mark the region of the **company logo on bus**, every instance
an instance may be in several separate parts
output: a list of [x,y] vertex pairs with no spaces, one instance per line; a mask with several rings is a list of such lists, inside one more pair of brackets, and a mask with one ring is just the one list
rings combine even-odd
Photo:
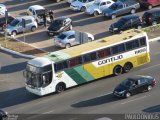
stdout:
[[98,60],[98,65],[101,65],[109,63],[120,60],[121,59],[123,59],[123,55],[119,55],[114,57],[109,58],[99,61]]

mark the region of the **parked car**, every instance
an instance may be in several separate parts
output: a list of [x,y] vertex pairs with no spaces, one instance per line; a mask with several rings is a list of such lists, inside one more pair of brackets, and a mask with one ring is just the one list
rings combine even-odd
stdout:
[[[35,31],[37,27],[37,23],[34,17],[32,16],[25,16],[21,17],[18,17],[13,20],[9,25],[8,24],[6,29],[8,34],[11,35],[15,35],[22,32],[24,31],[22,30],[27,31]],[[22,19],[24,19],[26,24],[25,27],[25,29],[23,28],[22,23]]]
[[136,10],[140,8],[140,5],[137,1],[133,0],[127,0],[124,2],[118,1],[112,4],[110,7],[103,10],[103,16],[107,17],[111,17],[112,19],[116,18],[116,16],[122,15],[128,13],[134,14],[136,11]]
[[59,34],[65,31],[73,29],[72,28],[72,20],[70,18],[66,17],[60,17],[56,19],[55,19],[52,24],[48,27],[48,31],[47,32],[50,37],[51,35],[54,36]]
[[109,0],[95,0],[95,2],[90,6],[86,9],[86,14],[97,16],[102,13],[103,10],[111,6],[114,2],[115,1]]
[[0,4],[0,15],[5,15],[5,11],[7,10],[6,6],[4,4]]
[[[6,23],[5,15],[0,15],[0,26],[2,29],[2,30],[7,26]],[[13,16],[9,15],[8,14],[7,24],[10,24],[15,18]]]
[[160,0],[139,0],[141,6],[145,7],[149,9],[152,9],[152,7],[160,5]]
[[155,9],[149,10],[144,13],[142,17],[143,22],[147,25],[154,25],[158,23],[160,23],[160,8]]
[[88,7],[94,3],[94,0],[76,0],[72,2],[70,6],[71,9],[75,11],[80,11],[84,12],[87,8]]
[[[44,18],[43,20],[43,15],[47,13],[46,9],[42,6],[38,5],[32,5],[34,6],[30,6],[27,10],[27,14],[34,17],[36,20],[38,24],[42,24],[44,21],[43,22]],[[50,21],[50,19],[51,18],[47,17],[47,21]]]
[[0,120],[8,120],[8,113],[6,111],[0,110]]
[[140,29],[142,27],[143,23],[142,22],[142,18],[140,16],[136,15],[127,15],[129,16],[125,16],[120,19],[116,22],[110,25],[109,30],[111,33],[118,33],[125,30],[129,29],[134,28]]
[[136,77],[132,77],[128,78],[120,83],[114,90],[113,93],[115,96],[128,98],[129,97],[135,94],[145,91],[150,91],[156,84],[156,82],[155,78],[154,78],[150,76],[134,76]]
[[[75,37],[76,33],[75,31],[66,31],[68,32],[64,32],[55,38],[54,43],[56,46],[64,48],[68,48],[75,45],[82,44],[84,44],[79,41],[75,39],[77,38]],[[85,32],[87,36],[87,40],[85,41],[93,41],[94,40],[94,36],[92,34]]]

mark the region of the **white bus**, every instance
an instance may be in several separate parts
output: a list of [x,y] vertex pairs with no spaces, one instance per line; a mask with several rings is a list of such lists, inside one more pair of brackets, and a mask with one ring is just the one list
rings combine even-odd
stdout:
[[148,38],[146,33],[142,31],[133,29],[124,32],[120,34],[109,36],[96,41],[91,42],[70,48],[50,53],[49,55],[42,57],[38,57],[28,61],[26,69],[24,74],[26,81],[26,89],[30,92],[42,96],[54,92],[61,92],[70,87],[86,83],[112,74],[117,75],[121,74],[123,72],[129,72],[132,68],[140,66],[150,62],[150,55]]

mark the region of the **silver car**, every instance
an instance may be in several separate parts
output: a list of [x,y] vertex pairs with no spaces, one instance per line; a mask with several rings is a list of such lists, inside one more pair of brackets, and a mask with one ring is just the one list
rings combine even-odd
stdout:
[[[55,46],[56,46],[64,48],[68,48],[75,45],[81,44],[80,41],[76,40],[76,35],[75,37],[76,33],[75,31],[66,31],[68,32],[64,32],[55,38],[54,42]],[[88,42],[89,41],[93,41],[94,40],[94,36],[92,34],[88,33],[85,32],[87,36],[87,40],[83,40]]]
[[[25,16],[21,17],[18,17],[16,18],[8,25],[6,30],[7,34],[12,35],[17,35],[15,34],[20,33],[24,31],[26,32],[27,31],[35,31],[37,27],[37,23],[34,17],[30,16]],[[23,28],[22,23],[22,19],[26,20],[25,21],[25,28]]]

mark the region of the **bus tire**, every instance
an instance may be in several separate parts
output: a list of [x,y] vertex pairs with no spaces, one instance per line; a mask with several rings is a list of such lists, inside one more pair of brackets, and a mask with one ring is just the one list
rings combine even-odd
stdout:
[[129,62],[125,63],[125,64],[123,68],[123,71],[126,73],[130,71],[133,67],[132,63]]
[[63,92],[66,88],[66,87],[65,83],[61,82],[62,83],[58,83],[56,86],[56,92],[59,93]]
[[116,65],[118,66],[115,66],[113,70],[113,74],[117,76],[121,74],[122,72],[122,67],[120,65]]

